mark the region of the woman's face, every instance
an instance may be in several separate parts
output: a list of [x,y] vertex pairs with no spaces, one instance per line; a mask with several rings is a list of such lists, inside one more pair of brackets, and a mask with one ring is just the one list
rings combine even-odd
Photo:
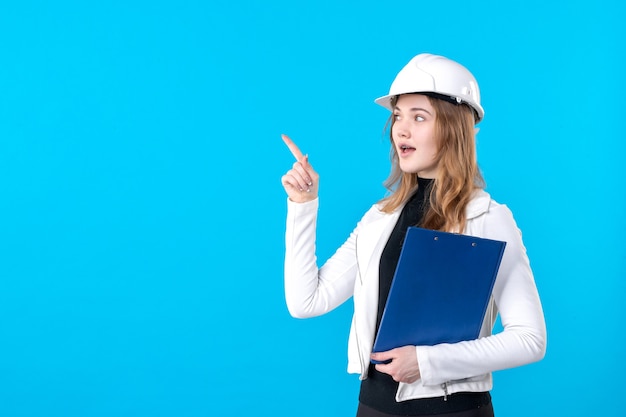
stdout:
[[393,112],[392,139],[398,155],[400,169],[406,173],[414,173],[423,178],[435,178],[438,166],[437,154],[438,146],[435,136],[435,124],[436,114],[427,96],[416,94],[406,94],[399,96]]

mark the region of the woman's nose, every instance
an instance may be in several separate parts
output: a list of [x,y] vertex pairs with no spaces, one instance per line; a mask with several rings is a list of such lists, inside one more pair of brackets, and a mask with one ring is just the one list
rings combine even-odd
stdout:
[[396,133],[399,137],[406,138],[409,136],[409,130],[400,122],[396,122],[396,124],[394,126]]

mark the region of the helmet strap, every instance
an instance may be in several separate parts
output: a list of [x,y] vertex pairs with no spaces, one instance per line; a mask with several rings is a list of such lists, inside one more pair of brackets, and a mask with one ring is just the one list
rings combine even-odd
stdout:
[[420,92],[416,94],[421,94],[434,98],[449,102],[457,105],[462,103],[462,102],[459,98],[433,92]]

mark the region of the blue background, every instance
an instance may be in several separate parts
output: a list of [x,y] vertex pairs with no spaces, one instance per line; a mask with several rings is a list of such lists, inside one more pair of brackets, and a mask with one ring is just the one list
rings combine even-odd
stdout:
[[285,197],[279,178],[293,162],[279,135],[290,134],[321,174],[318,256],[323,262],[343,241],[363,212],[385,193],[382,184],[388,173],[388,143],[382,133],[388,114],[372,100],[385,93],[398,70],[417,52],[444,54],[468,66],[480,82],[486,116],[478,136],[479,160],[493,197],[512,208],[524,237],[545,309],[549,335],[548,354],[541,363],[495,373],[494,403],[499,416],[623,416],[617,407],[626,366],[623,359],[625,307],[624,94],[624,18],[617,1],[431,2],[295,1],[215,1],[3,2],[0,8],[0,416],[242,416],[246,415],[349,416],[357,409],[358,377],[344,373],[351,302],[323,317],[304,321],[291,318],[285,308],[282,279]]

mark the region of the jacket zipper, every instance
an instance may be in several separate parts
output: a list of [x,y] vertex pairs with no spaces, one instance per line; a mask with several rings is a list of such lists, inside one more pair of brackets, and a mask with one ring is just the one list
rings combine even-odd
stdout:
[[447,401],[448,393],[448,384],[449,383],[445,382],[442,384],[441,385],[444,391],[444,401]]

